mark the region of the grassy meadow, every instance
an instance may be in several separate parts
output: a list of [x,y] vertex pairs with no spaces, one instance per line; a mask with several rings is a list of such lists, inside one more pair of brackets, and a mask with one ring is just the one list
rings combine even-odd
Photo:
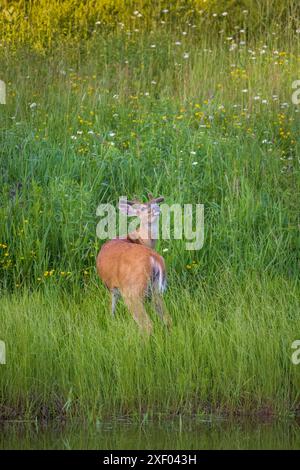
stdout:
[[[78,416],[95,420],[119,415],[144,416],[179,414],[236,413],[290,414],[298,411],[300,400],[300,368],[291,363],[292,342],[300,337],[300,287],[299,283],[300,107],[292,103],[292,83],[300,77],[300,17],[296,1],[267,2],[244,1],[245,8],[233,2],[154,2],[124,2],[114,1],[66,2],[42,2],[7,1],[0,11],[0,79],[6,83],[6,104],[0,104],[0,339],[6,343],[6,365],[0,365],[0,419],[45,419]],[[153,337],[145,342],[122,302],[118,306],[116,319],[111,319],[109,297],[96,275],[95,258],[102,242],[96,236],[96,207],[103,202],[117,203],[120,195],[144,197],[149,192],[165,196],[166,203],[204,203],[205,211],[204,247],[199,251],[185,251],[185,240],[159,240],[157,250],[165,257],[169,281],[166,303],[175,326],[168,334],[151,311],[155,326]]]

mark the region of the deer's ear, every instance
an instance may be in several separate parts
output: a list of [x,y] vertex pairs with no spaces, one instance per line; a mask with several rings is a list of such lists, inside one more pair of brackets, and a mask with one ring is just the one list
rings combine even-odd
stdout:
[[160,196],[162,197],[155,198],[153,201],[157,203],[157,204],[163,202],[164,201],[164,197]]
[[119,203],[119,208],[120,212],[126,215],[133,216],[137,215],[137,211],[132,205],[128,204],[126,200],[120,200]]

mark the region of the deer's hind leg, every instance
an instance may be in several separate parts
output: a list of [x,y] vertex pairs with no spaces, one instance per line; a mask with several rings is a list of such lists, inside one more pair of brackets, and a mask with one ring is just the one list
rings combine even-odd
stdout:
[[155,309],[158,315],[166,327],[170,329],[172,325],[172,319],[168,312],[164,301],[160,293],[155,289],[153,289],[152,296],[152,301]]
[[115,314],[115,311],[118,300],[120,296],[120,294],[119,289],[115,288],[114,288],[110,290],[111,294],[111,308],[112,316],[116,315]]
[[143,297],[139,295],[133,295],[132,293],[124,292],[123,290],[122,295],[125,303],[132,314],[134,319],[137,323],[143,332],[144,332],[148,335],[151,335],[153,328],[152,323],[147,313],[143,304]]

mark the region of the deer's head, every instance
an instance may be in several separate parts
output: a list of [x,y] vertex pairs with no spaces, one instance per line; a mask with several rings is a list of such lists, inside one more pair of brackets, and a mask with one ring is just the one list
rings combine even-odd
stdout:
[[164,201],[164,197],[159,197],[155,198],[150,194],[148,194],[148,201],[144,203],[136,199],[132,200],[121,200],[119,204],[119,210],[123,213],[129,216],[135,216],[139,218],[143,226],[155,223],[158,219],[160,214],[160,210],[159,203]]
[[145,244],[150,244],[145,241],[150,239],[153,246],[151,233],[152,234],[156,233],[160,212],[159,203],[163,202],[165,198],[161,197],[154,198],[152,194],[148,194],[148,201],[144,203],[136,199],[132,200],[120,200],[119,205],[119,210],[123,213],[129,216],[134,216],[139,218],[140,222],[140,227],[135,233],[129,234],[130,238],[139,238],[143,240]]

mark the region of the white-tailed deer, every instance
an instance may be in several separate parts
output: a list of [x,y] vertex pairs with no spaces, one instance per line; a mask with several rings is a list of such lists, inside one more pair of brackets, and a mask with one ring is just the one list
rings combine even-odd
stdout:
[[151,296],[156,311],[166,326],[171,327],[171,319],[166,310],[161,295],[166,288],[166,273],[164,259],[154,249],[157,236],[160,209],[158,204],[163,201],[164,197],[154,198],[149,194],[149,200],[146,204],[138,201],[120,201],[119,206],[120,211],[130,216],[135,216],[139,218],[140,224],[138,229],[130,233],[126,237],[109,240],[103,245],[97,257],[97,269],[99,276],[111,293],[112,303],[112,314],[114,314],[119,295],[121,294],[128,308],[141,329],[150,335],[152,331],[152,323],[146,311],[143,303],[146,296]]

